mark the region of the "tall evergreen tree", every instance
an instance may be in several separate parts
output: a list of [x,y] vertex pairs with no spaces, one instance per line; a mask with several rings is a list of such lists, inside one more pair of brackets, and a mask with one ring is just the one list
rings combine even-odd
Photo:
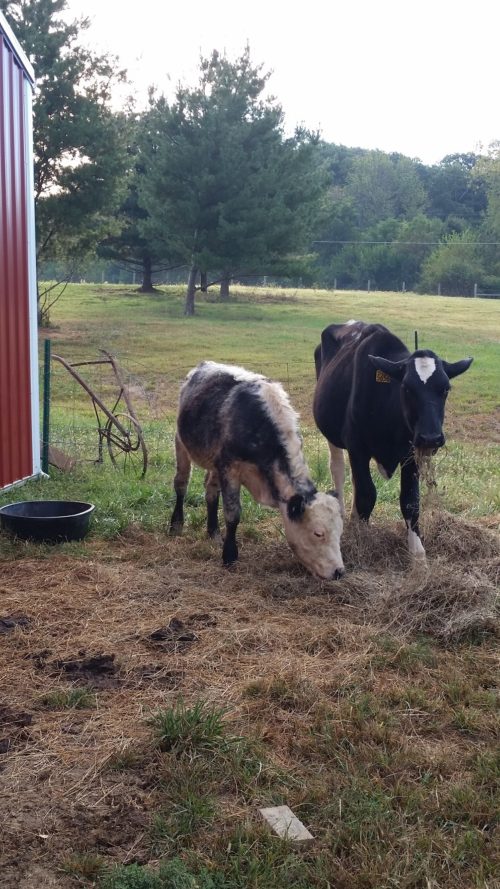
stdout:
[[213,272],[222,283],[222,295],[226,295],[231,277],[285,271],[290,254],[299,253],[307,244],[311,223],[321,198],[322,181],[313,158],[315,139],[307,132],[298,132],[291,138],[284,138],[282,108],[273,100],[262,97],[269,75],[252,65],[248,49],[234,63],[214,51],[210,58],[201,60],[199,84],[193,89],[179,88],[171,106],[162,97],[154,101],[150,118],[151,134],[155,146],[140,187],[140,201],[149,214],[142,227],[144,235],[154,243],[165,243],[191,267],[184,313],[194,314],[195,286],[198,274]]
[[154,242],[143,236],[141,227],[149,217],[149,212],[139,204],[138,193],[141,179],[144,174],[148,157],[154,149],[149,138],[148,112],[138,115],[129,115],[127,128],[129,165],[126,180],[125,195],[116,213],[116,228],[107,233],[106,237],[98,244],[97,253],[100,258],[110,260],[141,277],[140,292],[151,293],[155,291],[153,284],[153,276],[175,266],[175,261],[167,258],[168,245],[159,241]]

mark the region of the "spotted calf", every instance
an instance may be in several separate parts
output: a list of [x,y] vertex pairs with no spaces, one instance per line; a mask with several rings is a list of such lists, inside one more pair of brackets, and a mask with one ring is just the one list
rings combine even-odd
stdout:
[[342,520],[338,499],[334,496],[316,491],[303,455],[297,416],[282,385],[239,367],[204,361],[191,371],[181,389],[176,436],[176,456],[177,466],[174,484],[176,503],[171,521],[171,534],[181,531],[184,520],[183,506],[193,461],[206,470],[205,483],[208,535],[218,535],[218,500],[221,493],[226,528],[222,554],[224,565],[230,565],[238,559],[236,531],[241,516],[240,487],[245,486],[257,502],[280,510],[288,543],[299,560],[315,576],[326,579],[341,577],[344,571],[340,547]]

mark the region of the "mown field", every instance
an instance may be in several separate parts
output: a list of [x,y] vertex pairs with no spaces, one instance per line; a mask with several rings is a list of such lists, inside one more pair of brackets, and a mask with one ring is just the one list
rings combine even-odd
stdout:
[[[75,469],[3,494],[0,502],[37,497],[80,498],[97,504],[92,531],[84,543],[51,547],[26,544],[0,536],[0,751],[1,885],[8,888],[99,886],[103,889],[329,889],[391,889],[491,889],[498,884],[498,717],[495,601],[500,575],[500,487],[499,456],[500,302],[409,295],[238,289],[227,306],[203,297],[192,320],[182,317],[182,290],[170,287],[150,298],[119,287],[74,285],[51,312],[53,350],[70,361],[93,359],[103,347],[116,355],[124,370],[149,449],[150,465],[145,480],[92,463],[98,444],[91,410],[82,392],[54,362],[51,439],[78,460]],[[384,322],[412,346],[416,329],[420,343],[452,361],[473,354],[472,370],[454,382],[447,409],[447,447],[435,461],[436,488],[423,491],[423,523],[429,569],[410,566],[397,501],[397,481],[376,480],[379,499],[370,529],[346,525],[342,546],[348,574],[339,583],[311,579],[288,551],[277,515],[245,499],[239,564],[229,571],[222,568],[219,545],[205,540],[201,472],[194,473],[184,537],[171,539],[164,533],[172,503],[172,443],[178,387],[186,371],[204,357],[241,364],[282,380],[301,414],[306,456],[319,487],[329,488],[327,451],[312,422],[313,349],[325,324],[352,318]],[[315,837],[306,847],[277,839],[264,824],[258,808],[287,803]],[[89,380],[109,399],[113,393],[107,374],[89,369]]]

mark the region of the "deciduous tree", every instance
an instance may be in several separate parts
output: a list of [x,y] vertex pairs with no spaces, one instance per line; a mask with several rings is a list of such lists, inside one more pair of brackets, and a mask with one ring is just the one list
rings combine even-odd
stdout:
[[84,17],[69,23],[62,17],[67,8],[67,0],[0,0],[0,7],[34,66],[36,77],[34,108],[35,199],[36,203],[37,249],[39,263],[63,256],[70,264],[92,250],[104,231],[108,230],[118,196],[117,188],[126,166],[123,133],[123,115],[115,115],[110,108],[112,85],[124,75],[117,69],[116,60],[106,55],[98,56],[79,42],[90,22]]
[[351,169],[347,177],[346,190],[352,200],[360,227],[366,228],[387,218],[410,219],[425,209],[427,197],[416,170],[416,164],[409,158],[399,155],[389,155],[379,151],[371,151],[354,158]]
[[451,295],[473,296],[474,291],[474,284],[480,280],[484,274],[480,249],[472,245],[477,239],[477,234],[467,228],[464,232],[451,234],[437,247],[423,263],[420,288],[424,292],[435,293],[440,285],[442,294]]

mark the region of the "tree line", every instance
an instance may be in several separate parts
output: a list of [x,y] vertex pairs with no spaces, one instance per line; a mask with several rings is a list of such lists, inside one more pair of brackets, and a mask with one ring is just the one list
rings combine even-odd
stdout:
[[[289,135],[280,103],[267,95],[270,74],[252,62],[248,46],[235,61],[216,51],[201,60],[195,86],[179,85],[172,100],[151,89],[147,109],[139,111],[129,101],[117,112],[111,104],[115,87],[127,78],[114,57],[94,53],[80,42],[90,22],[84,17],[69,23],[65,17],[67,0],[0,0],[0,6],[34,66],[37,79],[34,107],[35,190],[39,278],[64,267],[67,278],[83,271],[96,256],[136,271],[143,291],[153,291],[155,276],[182,269],[187,279],[185,313],[194,314],[196,293],[218,285],[221,300],[228,299],[230,282],[263,277],[325,287],[386,289],[471,295],[476,282],[482,291],[500,291],[500,142],[480,154],[453,154],[432,167],[402,155],[326,143],[319,134],[300,127]],[[54,291],[40,286],[40,311],[48,311]]]

